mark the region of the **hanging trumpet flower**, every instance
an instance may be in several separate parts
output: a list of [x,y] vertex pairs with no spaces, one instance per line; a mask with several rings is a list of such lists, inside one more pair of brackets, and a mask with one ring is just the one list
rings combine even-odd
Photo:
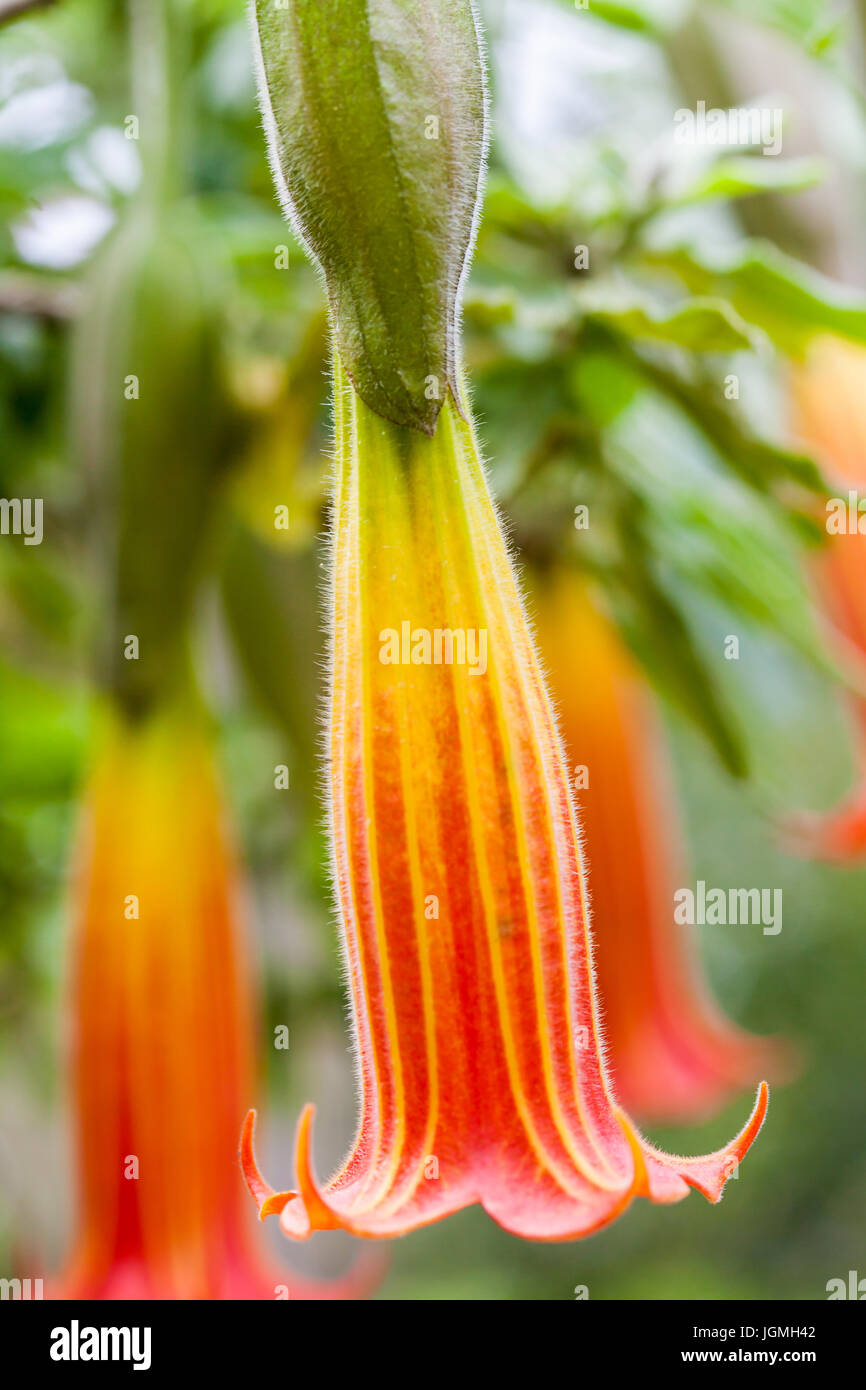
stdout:
[[625,647],[575,572],[561,566],[535,585],[539,642],[557,705],[577,795],[583,849],[592,907],[593,953],[609,1057],[618,1095],[627,1109],[648,1118],[687,1119],[714,1109],[735,1089],[755,1082],[762,1074],[785,1072],[784,1049],[735,1028],[715,1005],[700,975],[699,962],[684,929],[673,920],[678,852],[673,792],[663,754],[663,736],[647,689]]
[[[806,365],[796,370],[793,386],[795,426],[804,445],[812,451],[839,493],[827,503],[825,522],[831,538],[815,569],[825,609],[838,631],[860,657],[866,657],[866,503],[862,500],[866,495],[866,353],[862,348],[828,336],[816,344]],[[856,721],[858,786],[845,804],[825,815],[801,815],[790,825],[792,847],[821,858],[846,860],[866,855],[866,700],[860,698],[852,705]]]
[[238,1119],[253,1079],[253,1015],[250,986],[239,930],[239,879],[206,737],[195,714],[174,710],[133,726],[119,715],[108,719],[88,790],[78,872],[72,971],[72,1069],[80,1196],[74,1252],[56,1291],[59,1297],[99,1299],[263,1299],[357,1297],[370,1280],[362,1273],[332,1286],[304,1280],[264,1260],[252,1241],[236,1159]]
[[274,1194],[256,1171],[249,1118],[241,1154],[261,1216],[275,1211],[291,1237],[338,1226],[367,1237],[398,1234],[478,1202],[508,1231],[536,1239],[573,1239],[612,1221],[637,1194],[674,1202],[694,1185],[714,1201],[763,1122],[765,1087],[743,1132],[722,1151],[692,1161],[664,1155],[643,1139],[611,1095],[602,1056],[577,829],[563,751],[461,389],[456,326],[458,294],[471,239],[483,154],[483,77],[472,8],[465,0],[406,6],[294,0],[282,11],[261,0],[256,6],[272,157],[296,223],[323,267],[333,322],[337,457],[333,533],[333,621],[329,750],[330,808],[336,886],[350,981],[361,1083],[361,1125],[350,1157],[329,1184],[318,1183],[311,1158],[309,1109],[298,1127],[298,1190]]

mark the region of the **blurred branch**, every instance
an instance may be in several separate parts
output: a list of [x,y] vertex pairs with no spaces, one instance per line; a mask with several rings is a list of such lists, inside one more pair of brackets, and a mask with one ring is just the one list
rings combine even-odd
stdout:
[[181,179],[180,169],[181,127],[180,76],[187,63],[185,19],[178,9],[164,0],[130,0],[128,32],[134,109],[143,117],[141,149],[144,172],[142,188],[146,195],[157,200],[177,196]]
[[22,14],[32,10],[49,8],[56,4],[58,0],[0,0],[0,23],[17,18]]

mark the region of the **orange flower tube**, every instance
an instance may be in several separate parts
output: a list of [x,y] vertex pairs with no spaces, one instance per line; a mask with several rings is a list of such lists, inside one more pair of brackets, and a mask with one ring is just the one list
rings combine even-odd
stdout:
[[88,790],[76,898],[72,997],[73,1089],[80,1190],[78,1225],[72,1258],[55,1291],[55,1297],[101,1299],[259,1299],[357,1296],[364,1280],[317,1286],[264,1261],[251,1240],[237,1154],[238,1124],[252,1084],[253,1018],[250,984],[239,934],[238,875],[206,737],[195,715],[164,712],[132,724],[117,714],[108,719]]
[[717,1108],[737,1088],[785,1069],[783,1048],[740,1031],[723,1016],[704,985],[696,953],[684,927],[675,923],[673,894],[681,881],[674,795],[662,750],[663,736],[648,688],[617,633],[590,597],[585,582],[562,566],[536,585],[539,645],[549,674],[571,767],[587,770],[576,796],[592,912],[593,950],[608,1055],[617,1093],[626,1108],[646,1118],[689,1119]]
[[[816,343],[805,366],[796,371],[793,383],[795,429],[803,445],[813,452],[829,479],[839,490],[839,496],[828,504],[826,521],[831,540],[816,564],[817,581],[826,612],[840,634],[859,656],[866,657],[866,350],[830,336]],[[858,858],[866,854],[866,699],[852,701],[857,727],[858,788],[843,805],[825,815],[801,815],[791,823],[792,847],[816,857],[842,860]]]
[[672,1203],[696,1186],[713,1202],[760,1128],[767,1104],[764,1085],[745,1129],[723,1150],[694,1160],[665,1156],[645,1140],[613,1098],[603,1058],[575,811],[563,749],[471,426],[449,394],[432,435],[384,421],[359,398],[336,358],[337,471],[333,543],[333,629],[329,778],[335,878],[356,1030],[362,1108],[357,1139],[346,1164],[324,1187],[313,1174],[309,1108],[298,1127],[298,1191],[273,1193],[255,1169],[250,1117],[243,1138],[243,1163],[262,1216],[279,1211],[283,1232],[295,1238],[338,1226],[363,1236],[394,1236],[477,1202],[508,1231],[534,1239],[561,1240],[586,1235],[614,1219],[637,1194]]

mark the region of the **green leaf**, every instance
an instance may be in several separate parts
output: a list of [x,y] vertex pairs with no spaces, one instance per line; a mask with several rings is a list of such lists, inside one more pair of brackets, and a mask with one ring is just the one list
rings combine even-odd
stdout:
[[517,308],[514,296],[506,291],[495,291],[485,292],[483,288],[476,287],[467,294],[463,310],[464,321],[481,331],[487,331],[499,325],[515,323]]
[[716,352],[730,352],[748,349],[752,346],[752,340],[747,327],[723,300],[694,298],[667,311],[638,303],[621,307],[602,307],[589,309],[587,316],[590,321],[604,324],[627,337],[671,344],[699,353]]
[[606,576],[606,587],[612,599],[616,616],[626,642],[647,671],[658,690],[704,734],[731,775],[741,779],[747,775],[748,765],[741,734],[731,714],[718,694],[715,681],[678,606],[667,593],[663,582],[653,572],[651,557],[634,545],[627,565],[618,574]]
[[324,273],[338,350],[357,392],[370,407],[391,421],[432,433],[446,390],[458,397],[456,325],[459,290],[472,238],[484,148],[484,99],[482,63],[471,0],[289,0],[279,8],[270,0],[256,0],[261,98],[274,173],[285,209]]
[[0,664],[0,792],[7,807],[17,798],[57,797],[71,792],[79,775],[86,744],[86,709],[84,695],[74,688],[60,687],[5,664]]
[[631,363],[615,352],[603,349],[585,350],[577,357],[572,375],[575,394],[581,409],[597,428],[602,429],[614,423],[636,400],[643,386],[640,376]]
[[740,318],[762,329],[784,352],[801,356],[813,335],[832,332],[857,342],[866,343],[866,296],[841,286],[764,242],[751,241],[733,250],[705,250],[690,246],[647,250],[642,257],[648,265],[672,273],[696,295],[717,295],[727,299]]
[[[671,401],[653,390],[638,391],[628,409],[611,421],[605,432],[604,454],[608,464],[636,500],[650,553],[663,557],[665,566],[689,586],[696,586],[744,616],[778,634],[823,672],[837,675],[818,637],[810,599],[802,576],[800,560],[786,516],[755,492],[745,492],[717,463],[692,426]],[[576,382],[578,392],[596,391],[597,367],[586,382],[579,370]]]
[[[677,369],[630,353],[631,363],[647,383],[663,393],[698,427],[735,473],[752,488],[766,495],[772,495],[778,488],[788,486],[816,496],[825,496],[828,486],[813,458],[754,433],[737,402],[722,402],[713,398],[709,383],[687,376]],[[794,511],[789,517],[808,539],[815,540],[816,524]],[[628,353],[627,345],[617,344],[618,351]]]
[[827,0],[716,0],[722,7],[740,14],[748,19],[779,31],[814,55],[822,56],[839,36],[840,27],[838,16]]
[[676,29],[688,10],[690,0],[588,0],[576,5],[570,0],[573,7],[579,10],[586,9],[594,16],[615,26],[659,37]]
[[826,172],[826,164],[818,158],[804,158],[785,160],[763,156],[731,156],[719,160],[703,170],[699,176],[666,203],[665,208],[769,192],[778,193],[800,191],[814,186],[822,181]]

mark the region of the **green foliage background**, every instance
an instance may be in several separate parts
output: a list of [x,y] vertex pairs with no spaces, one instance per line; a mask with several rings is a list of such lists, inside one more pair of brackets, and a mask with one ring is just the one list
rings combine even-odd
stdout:
[[[806,565],[821,536],[822,476],[786,439],[785,368],[823,331],[866,343],[862,222],[863,181],[862,10],[821,3],[593,0],[588,13],[565,2],[484,5],[492,59],[493,142],[485,208],[465,312],[469,370],[493,477],[520,552],[538,562],[564,554],[592,573],[666,704],[693,875],[715,885],[773,884],[784,891],[784,931],[775,938],[746,927],[706,930],[700,944],[718,1000],[745,1027],[798,1039],[804,1067],[794,1084],[775,1088],[765,1132],[717,1211],[696,1196],[672,1210],[639,1204],[613,1228],[583,1243],[549,1248],[515,1241],[474,1210],[396,1243],[384,1297],[415,1299],[569,1299],[580,1284],[595,1298],[824,1298],[827,1280],[866,1268],[866,1135],[863,908],[866,870],[813,866],[779,854],[773,819],[792,806],[830,806],[851,783],[850,731],[835,670],[812,610]],[[304,1099],[320,1100],[317,1160],[323,1172],[341,1157],[355,1122],[352,1081],[317,799],[317,710],[321,697],[321,534],[328,431],[325,342],[320,290],[275,203],[256,111],[241,0],[178,0],[166,79],[163,148],[144,150],[144,192],[135,192],[137,147],[122,135],[144,42],[120,0],[66,0],[0,27],[0,496],[46,498],[46,538],[39,548],[0,538],[0,1271],[49,1267],[59,1256],[73,1198],[65,1133],[61,1011],[70,851],[96,683],[113,683],[102,656],[124,613],[124,588],[103,541],[119,525],[123,555],[148,578],[148,603],[187,591],[194,667],[219,727],[225,777],[254,889],[251,924],[264,969],[265,1171],[278,1183],[290,1181],[292,1124]],[[165,359],[168,325],[147,296],[163,288],[182,322],[191,276],[165,252],[147,282],[112,280],[103,311],[120,344],[109,363],[120,381],[131,304],[137,355],[174,372],[172,407],[124,484],[108,434],[99,351],[82,353],[77,327],[154,188],[154,168],[171,177],[153,204],[171,213],[173,243],[205,281],[188,356]],[[673,158],[672,113],[698,101],[782,106],[794,156],[711,150],[687,167]],[[729,1137],[749,1108],[746,1095],[710,1122],[652,1136],[674,1151],[703,1153]],[[324,1270],[346,1257],[346,1241],[324,1237],[284,1257]],[[291,507],[286,544],[269,535],[274,498]],[[104,248],[72,234],[101,220],[119,224]],[[763,86],[743,59],[753,43],[769,58]],[[291,765],[292,796],[273,793],[274,763]],[[729,371],[741,376],[743,401],[732,407],[720,388]],[[292,1030],[288,1055],[266,1046],[280,1022]],[[741,635],[740,663],[719,658],[727,632]],[[572,511],[590,506],[591,530],[576,537]],[[578,246],[592,248],[589,274],[574,269]],[[287,244],[289,269],[275,269],[275,249]],[[817,102],[826,113],[823,133],[810,121]],[[176,652],[148,675],[157,684]],[[533,103],[551,81],[542,117]]]

